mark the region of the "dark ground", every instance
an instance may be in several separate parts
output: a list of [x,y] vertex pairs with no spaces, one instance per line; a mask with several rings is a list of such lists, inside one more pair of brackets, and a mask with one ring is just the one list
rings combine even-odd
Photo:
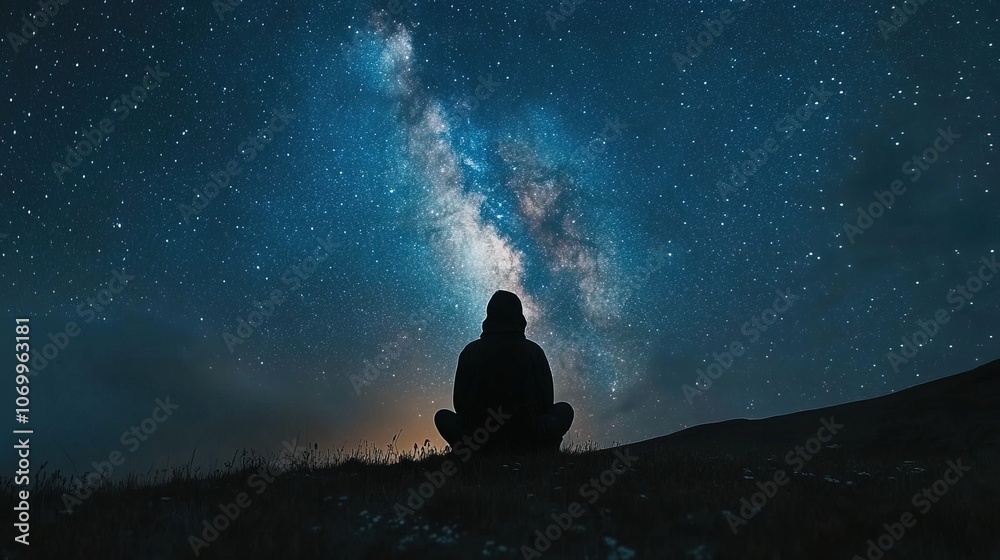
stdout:
[[[395,512],[449,458],[425,448],[400,455],[369,447],[351,453],[301,454],[292,460],[246,452],[215,473],[160,473],[154,479],[107,483],[70,514],[63,512],[64,479],[54,473],[39,479],[33,495],[30,555],[13,541],[13,526],[4,524],[4,558],[195,558],[189,536],[206,539],[198,558],[538,558],[523,545],[538,551],[541,558],[814,559],[903,558],[1000,560],[1000,361],[976,369],[877,399],[756,421],[740,420],[707,425],[617,449],[583,449],[546,456],[502,458],[450,456],[456,472],[433,477],[441,485],[401,520]],[[229,506],[239,515],[215,536],[203,534],[205,521],[223,514],[219,505],[235,504],[245,492],[247,507]],[[823,422],[844,425],[821,446],[812,441]],[[3,508],[12,512],[11,480],[3,479]],[[865,552],[881,536],[886,551]],[[619,454],[629,457],[630,467],[615,461]],[[554,542],[535,541],[548,530]],[[261,467],[278,464],[274,477]],[[952,474],[956,461],[963,476]]]

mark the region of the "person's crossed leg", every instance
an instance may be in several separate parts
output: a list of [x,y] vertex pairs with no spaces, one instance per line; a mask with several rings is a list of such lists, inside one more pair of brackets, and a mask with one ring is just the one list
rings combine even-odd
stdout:
[[[539,450],[558,450],[563,436],[568,432],[574,418],[573,407],[564,401],[554,404],[545,414],[532,417],[513,418],[510,422],[495,431],[486,430],[487,438],[481,447],[490,450],[524,451]],[[489,427],[472,422],[464,422],[462,417],[450,410],[442,409],[435,414],[434,420],[436,428],[448,444],[454,449],[468,438],[476,443],[474,432],[480,428]]]

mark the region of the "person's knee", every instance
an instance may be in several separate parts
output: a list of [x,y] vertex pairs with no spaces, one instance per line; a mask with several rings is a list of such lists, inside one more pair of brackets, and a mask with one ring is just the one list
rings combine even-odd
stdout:
[[570,404],[566,402],[560,402],[553,405],[553,411],[557,417],[564,421],[568,424],[572,424],[575,417],[575,413],[574,410]]
[[571,406],[565,402],[556,403],[542,418],[543,432],[546,438],[557,437],[561,437],[568,432],[571,425],[574,419],[574,412]]
[[434,422],[439,432],[453,432],[459,425],[459,419],[456,413],[447,409],[441,409],[436,412],[434,418]]

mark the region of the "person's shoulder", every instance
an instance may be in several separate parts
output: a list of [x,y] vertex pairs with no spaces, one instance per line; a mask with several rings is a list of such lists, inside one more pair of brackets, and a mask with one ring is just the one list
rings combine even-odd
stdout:
[[525,338],[524,341],[525,346],[529,347],[532,351],[544,354],[544,352],[541,346],[532,340]]
[[467,354],[475,351],[480,347],[482,343],[481,339],[476,339],[466,344],[460,354]]

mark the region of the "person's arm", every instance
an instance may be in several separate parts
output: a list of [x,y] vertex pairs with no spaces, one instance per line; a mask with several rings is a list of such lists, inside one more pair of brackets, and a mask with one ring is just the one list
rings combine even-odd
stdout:
[[543,410],[547,410],[553,406],[554,402],[554,384],[551,369],[543,350],[539,345],[538,350],[540,358],[541,379],[543,404]]
[[453,401],[456,413],[467,418],[474,417],[477,403],[476,394],[476,386],[475,371],[469,367],[469,359],[464,349],[459,358],[456,373],[455,383],[453,397]]

